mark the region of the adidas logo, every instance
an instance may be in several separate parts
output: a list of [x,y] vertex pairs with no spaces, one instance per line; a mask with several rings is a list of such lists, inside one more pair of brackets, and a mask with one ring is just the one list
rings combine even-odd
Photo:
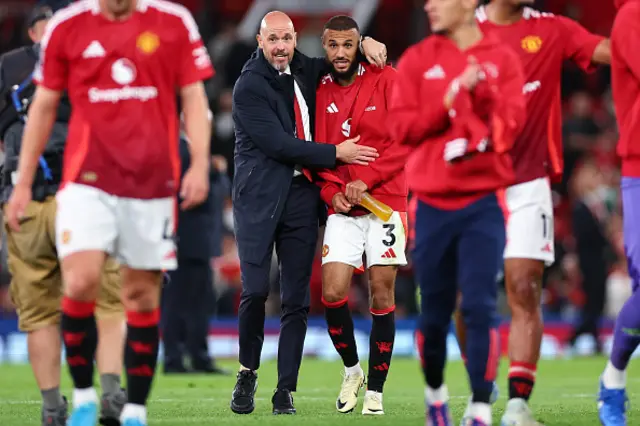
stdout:
[[440,64],[434,66],[424,73],[424,78],[430,80],[440,79],[444,79],[446,75],[444,70]]
[[333,114],[331,113],[335,113],[339,112],[339,111],[336,105],[332,102],[327,108],[327,112]]
[[103,57],[107,54],[103,47],[99,42],[94,40],[89,45],[82,54],[82,58],[96,58]]
[[376,106],[370,106],[366,108],[365,111],[365,112],[374,111],[376,110]]
[[382,256],[382,258],[387,259],[393,259],[397,258],[397,257],[394,250],[391,248],[389,248]]

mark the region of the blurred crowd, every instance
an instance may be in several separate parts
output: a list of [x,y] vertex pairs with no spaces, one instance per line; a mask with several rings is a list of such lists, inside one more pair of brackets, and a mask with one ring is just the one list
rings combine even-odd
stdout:
[[[590,333],[601,313],[610,318],[614,317],[630,293],[622,236],[619,188],[620,174],[615,149],[617,138],[615,115],[610,97],[608,69],[601,69],[587,77],[568,65],[563,76],[564,121],[563,130],[566,164],[564,180],[555,186],[554,197],[556,219],[555,234],[557,259],[554,265],[546,271],[543,306],[546,314],[572,320],[577,312],[585,313],[580,332]],[[213,139],[214,165],[233,179],[234,129],[232,115],[232,89],[246,60],[256,48],[255,39],[240,37],[238,27],[251,1],[241,0],[217,0],[212,2],[192,0],[184,3],[193,9],[218,74],[207,86],[211,108],[215,115],[215,126]],[[418,0],[392,1],[381,1],[380,9],[365,33],[387,43],[391,62],[395,61],[405,47],[424,36],[428,30],[421,8],[425,1]],[[230,192],[220,206],[223,231],[220,236],[222,251],[212,261],[215,279],[217,316],[235,316],[241,287],[239,263],[234,239]],[[0,52],[25,43],[21,12],[26,1],[0,1],[0,11],[13,11],[0,15]],[[410,316],[417,312],[417,291],[410,264],[399,273],[397,284],[397,316]],[[305,23],[304,31],[299,31],[299,49],[310,55],[320,55],[319,32],[325,18],[317,18]],[[352,310],[362,315],[369,315],[366,274],[355,276],[349,300]],[[312,314],[321,314],[323,309],[321,303],[320,244],[318,244],[318,256],[312,276]],[[582,22],[581,16],[587,9],[586,2],[548,1],[546,6],[562,7],[562,12]],[[280,310],[277,268],[275,257],[272,272],[273,291],[268,303],[267,312],[277,316]],[[5,290],[0,290],[0,305],[5,315],[12,316],[10,303]],[[592,24],[591,30],[607,34],[610,23]],[[4,267],[0,273],[0,282],[5,289],[9,278]],[[406,31],[398,31],[393,22],[407,22]],[[503,313],[508,313],[503,302]]]

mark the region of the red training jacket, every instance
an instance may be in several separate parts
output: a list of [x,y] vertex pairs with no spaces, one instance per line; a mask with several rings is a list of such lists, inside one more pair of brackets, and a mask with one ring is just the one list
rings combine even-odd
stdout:
[[640,47],[640,31],[638,25],[640,21],[640,0],[617,0],[616,4],[619,8],[612,30],[611,39],[611,51],[612,93],[619,124],[620,134],[617,150],[619,155],[622,159],[622,175],[629,177],[640,177],[640,144],[638,140],[640,133],[640,58],[638,54]]
[[[513,184],[515,177],[509,152],[519,131],[524,123],[526,106],[523,91],[524,79],[521,65],[515,53],[491,36],[485,36],[479,43],[462,52],[452,41],[443,36],[431,36],[408,49],[401,58],[398,67],[398,76],[391,100],[389,127],[394,138],[415,148],[408,161],[406,171],[409,189],[423,201],[437,208],[446,209],[460,209],[484,196]],[[462,87],[449,111],[445,106],[444,98],[453,81],[464,71],[472,55],[482,67],[486,76],[471,93]],[[444,153],[447,143],[457,139],[468,139],[465,158],[452,162],[445,161]]]
[[[345,191],[346,184],[352,181],[361,180],[367,185],[369,193],[378,200],[388,205],[395,211],[406,212],[408,193],[404,168],[409,149],[396,142],[387,131],[389,101],[397,72],[390,66],[380,69],[372,65],[361,63],[354,83],[347,87],[340,86],[330,74],[323,78],[317,90],[315,140],[337,145],[349,138],[361,136],[359,144],[377,148],[379,157],[367,166],[340,164],[334,169],[324,169],[318,173],[322,199],[329,207],[329,214],[333,214],[332,199],[337,193]],[[369,214],[363,207],[355,206],[348,215],[354,216]]]

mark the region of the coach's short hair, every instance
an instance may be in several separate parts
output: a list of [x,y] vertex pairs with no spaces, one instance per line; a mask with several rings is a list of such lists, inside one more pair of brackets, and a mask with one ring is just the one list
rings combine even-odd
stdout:
[[339,15],[333,17],[324,25],[323,32],[327,30],[340,31],[347,31],[352,29],[356,29],[359,34],[360,30],[356,21],[352,17],[344,15]]

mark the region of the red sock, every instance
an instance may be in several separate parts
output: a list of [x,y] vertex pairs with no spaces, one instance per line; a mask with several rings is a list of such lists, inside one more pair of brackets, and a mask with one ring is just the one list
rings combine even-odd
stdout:
[[509,385],[509,398],[512,399],[518,398],[528,401],[531,395],[535,383],[536,373],[536,365],[527,363],[517,362],[511,362],[508,375]]

